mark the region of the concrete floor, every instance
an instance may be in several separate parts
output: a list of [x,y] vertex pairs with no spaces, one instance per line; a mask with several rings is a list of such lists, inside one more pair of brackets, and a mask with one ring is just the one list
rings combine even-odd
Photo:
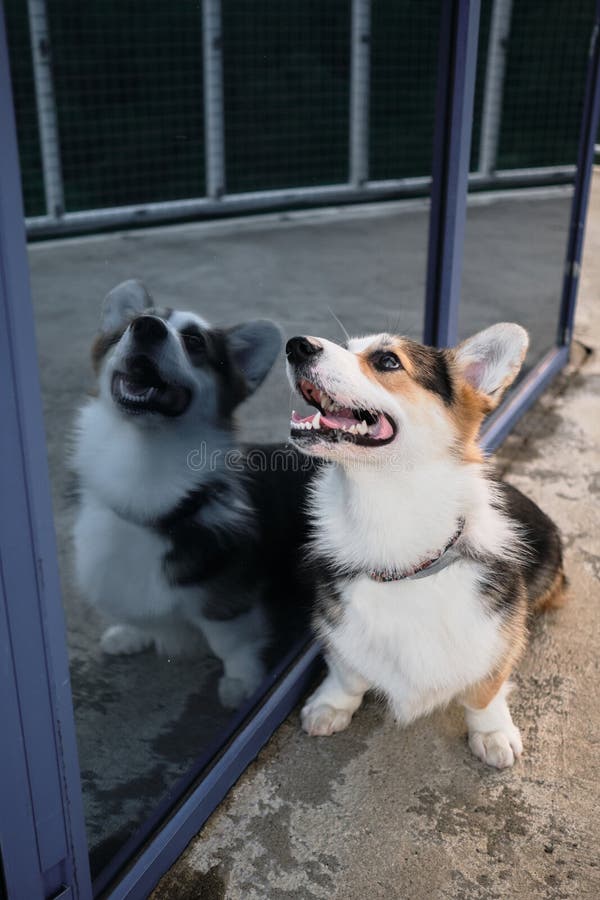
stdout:
[[[232,717],[215,700],[219,664],[206,653],[191,661],[172,663],[149,655],[109,661],[97,650],[102,623],[79,599],[73,584],[69,535],[73,511],[65,456],[73,415],[91,382],[88,354],[103,295],[119,281],[136,275],[145,281],[160,304],[196,309],[213,322],[228,324],[255,316],[270,316],[281,323],[287,336],[307,331],[335,338],[341,334],[334,312],[352,333],[391,328],[418,337],[422,327],[428,218],[424,201],[359,209],[327,210],[295,217],[276,215],[248,221],[191,225],[32,245],[30,256],[48,441],[87,820],[97,870],[155,808],[202,749],[211,743]],[[477,196],[468,210],[461,334],[465,335],[500,319],[516,319],[533,330],[531,362],[553,341],[569,210],[568,190],[488,197]],[[255,440],[286,439],[290,394],[280,362],[259,392],[241,411],[242,437]],[[336,739],[332,747],[308,748],[302,738],[282,755],[281,773],[292,759],[301,772],[312,773],[315,753],[322,773],[345,766],[344,753],[357,755],[355,741],[365,739],[359,722],[358,731]],[[381,760],[401,751],[407,738],[384,724],[377,708],[366,707],[361,722],[388,736]],[[310,777],[302,789],[333,797],[333,785]],[[421,723],[422,735],[439,744],[438,732]],[[230,896],[245,896],[233,878]],[[418,752],[416,765],[426,765],[427,754]],[[278,880],[264,882],[274,891]],[[460,733],[459,721],[450,727]]]
[[300,731],[297,711],[288,718],[152,895],[153,900],[394,900],[498,898],[600,898],[600,717],[598,703],[600,655],[599,592],[600,562],[600,407],[600,311],[597,300],[600,277],[600,182],[596,174],[580,294],[577,337],[594,352],[581,364],[583,352],[576,353],[577,363],[529,413],[503,447],[497,462],[507,478],[538,501],[560,524],[565,538],[572,599],[564,609],[535,622],[530,647],[516,675],[512,707],[525,742],[525,754],[515,768],[501,772],[485,768],[468,753],[462,716],[456,708],[440,712],[403,730],[396,727],[376,701],[370,700],[355,717],[349,730],[331,738],[310,739]]

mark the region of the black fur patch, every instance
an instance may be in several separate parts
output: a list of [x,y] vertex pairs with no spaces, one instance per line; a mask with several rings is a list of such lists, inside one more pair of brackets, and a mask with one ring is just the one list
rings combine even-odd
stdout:
[[[171,512],[155,522],[154,527],[170,538],[171,548],[164,558],[165,573],[172,584],[187,586],[201,583],[237,569],[242,565],[247,566],[256,550],[257,530],[255,523],[231,520],[229,507],[232,500],[232,486],[215,478],[212,483],[186,495]],[[236,601],[225,608],[217,608],[209,618],[227,618],[240,613],[239,605]],[[211,521],[222,521],[222,526],[214,526]],[[253,571],[247,571],[249,580],[253,581]],[[236,490],[241,496],[241,487]],[[222,515],[218,510],[222,504]]]
[[235,364],[230,351],[226,332],[219,329],[212,329],[203,333],[206,339],[206,364],[210,365],[218,379],[218,405],[220,416],[224,418],[229,418],[236,407],[248,394],[248,388],[243,374]]
[[520,564],[520,570],[527,593],[528,601],[532,604],[549,590],[553,584],[557,575],[563,568],[563,558],[562,543],[559,530],[552,520],[531,500],[513,486],[505,482],[497,482],[502,498],[501,507],[509,517],[519,523],[526,552]]
[[454,387],[445,351],[439,349],[423,346],[415,342],[407,341],[403,347],[413,365],[413,379],[425,389],[438,395],[447,406],[451,405],[454,398]]
[[514,559],[491,555],[474,553],[468,545],[463,548],[464,557],[478,562],[482,565],[481,589],[490,606],[491,611],[509,616],[518,609],[525,599],[530,612],[534,610],[536,601],[545,595],[553,585],[558,574],[562,573],[563,561],[561,539],[556,525],[535,503],[507,482],[496,481],[496,485],[500,493],[500,499],[496,507],[520,526],[520,533],[520,555]]
[[498,613],[506,617],[517,611],[522,606],[524,595],[524,585],[521,569],[519,565],[494,556],[470,556],[482,564],[483,572],[480,581],[480,589],[489,606],[491,612]]
[[247,611],[258,594],[267,609],[274,636],[283,644],[301,637],[307,630],[314,599],[314,575],[302,565],[302,548],[307,540],[308,526],[305,506],[307,485],[318,466],[313,460],[300,454],[293,448],[281,445],[240,448],[240,462],[244,468],[235,494],[246,497],[252,515],[246,527],[216,528],[203,522],[203,508],[211,504],[211,520],[216,519],[215,506],[224,503],[223,522],[229,517],[232,492],[231,482],[216,478],[205,487],[184,497],[170,513],[154,523],[154,527],[170,539],[171,547],[164,560],[165,571],[172,584],[206,586],[208,590],[203,612],[207,618],[218,620],[230,619]]
[[338,569],[326,557],[318,556],[313,556],[307,564],[307,570],[311,572],[316,584],[314,609],[313,614],[313,627],[320,636],[326,639],[328,632],[335,629],[341,622],[343,615],[343,606],[339,586],[341,576]]

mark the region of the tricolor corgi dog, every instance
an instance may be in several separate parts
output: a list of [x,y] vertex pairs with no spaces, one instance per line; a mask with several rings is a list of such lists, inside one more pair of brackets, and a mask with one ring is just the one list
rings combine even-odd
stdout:
[[143,284],[132,280],[116,286],[103,301],[101,331],[93,345],[92,356],[97,376],[97,391],[82,407],[77,420],[73,461],[79,487],[79,506],[74,531],[76,577],[83,595],[110,623],[100,641],[106,654],[132,654],[151,648],[170,657],[191,652],[200,631],[224,667],[218,690],[222,705],[235,706],[257,688],[265,672],[265,657],[275,641],[279,649],[286,644],[281,623],[292,623],[291,604],[297,609],[311,589],[294,570],[305,535],[304,490],[313,468],[294,450],[295,457],[275,446],[240,447],[235,439],[234,412],[241,402],[259,387],[282,347],[280,331],[273,323],[261,319],[225,329],[213,328],[196,313],[157,308]]
[[328,674],[301,711],[302,727],[311,735],[330,735],[346,728],[368,689],[385,696],[398,722],[406,723],[456,699],[465,709],[470,748],[484,763],[499,768],[511,766],[522,751],[522,741],[507,704],[510,674],[525,648],[530,613],[563,604],[565,583],[560,535],[554,523],[527,497],[492,475],[476,442],[480,424],[519,372],[529,342],[525,330],[516,324],[497,324],[450,349],[436,349],[387,333],[349,340],[345,347],[313,336],[297,336],[287,343],[288,376],[293,387],[317,411],[306,417],[292,413],[291,439],[304,453],[327,461],[310,488],[311,552],[320,579],[314,625],[324,643]]

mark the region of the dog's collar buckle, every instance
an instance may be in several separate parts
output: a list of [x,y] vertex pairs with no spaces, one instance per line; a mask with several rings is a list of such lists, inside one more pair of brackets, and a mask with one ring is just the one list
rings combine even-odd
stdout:
[[441,551],[433,557],[420,563],[414,567],[404,570],[391,569],[373,570],[367,574],[370,579],[379,583],[387,583],[405,580],[412,580],[435,574],[445,568],[460,557],[456,552],[450,552],[462,534],[465,526],[465,517],[459,517],[457,529]]

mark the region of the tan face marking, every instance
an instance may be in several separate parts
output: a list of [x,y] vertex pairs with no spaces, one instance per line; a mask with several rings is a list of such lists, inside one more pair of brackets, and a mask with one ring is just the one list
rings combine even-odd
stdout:
[[[452,352],[428,347],[407,339],[385,335],[380,342],[375,341],[357,353],[360,368],[364,375],[391,393],[399,395],[417,406],[434,403],[438,411],[442,410],[451,422],[457,434],[461,458],[468,462],[482,462],[483,456],[477,442],[480,426],[485,416],[491,409],[490,399],[476,391],[460,377],[455,367]],[[397,356],[402,368],[382,371],[377,367],[378,354],[390,352]]]
[[99,373],[103,361],[110,348],[118,342],[124,333],[129,323],[126,323],[122,328],[112,331],[99,333],[92,344],[91,351],[91,357],[93,369],[96,375]]
[[[414,399],[414,393],[412,389],[414,382],[410,376],[415,374],[410,360],[405,352],[402,339],[395,339],[372,344],[357,354],[359,365],[363,374],[371,380],[377,383],[390,393],[401,394]],[[399,369],[382,370],[377,367],[377,360],[388,353],[394,355],[399,358],[400,365]]]

